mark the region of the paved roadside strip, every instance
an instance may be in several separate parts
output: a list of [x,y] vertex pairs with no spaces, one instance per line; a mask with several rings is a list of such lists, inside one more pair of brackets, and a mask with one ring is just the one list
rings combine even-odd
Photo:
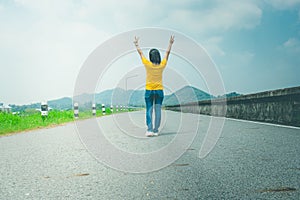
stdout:
[[[221,137],[212,152],[204,159],[197,157],[210,121],[210,116],[198,116],[193,114],[164,111],[162,123],[162,131],[158,137],[148,138],[144,137],[144,111],[127,113],[96,118],[99,124],[109,140],[120,149],[137,153],[146,153],[160,150],[173,141],[177,134],[188,137],[190,133],[188,127],[185,132],[176,132],[179,128],[181,115],[186,115],[185,117],[199,121],[199,129],[192,145],[185,149],[184,155],[168,166],[160,170],[148,173],[134,174],[112,169],[94,158],[86,149],[80,140],[75,123],[68,124],[52,128],[32,131],[0,138],[0,199],[157,199],[279,199],[300,199],[300,161],[299,157],[300,149],[300,130],[231,120],[226,120]],[[128,118],[135,123],[127,126],[111,126],[118,121],[123,121]],[[180,126],[190,126],[186,122]],[[114,155],[110,155],[113,160]]]

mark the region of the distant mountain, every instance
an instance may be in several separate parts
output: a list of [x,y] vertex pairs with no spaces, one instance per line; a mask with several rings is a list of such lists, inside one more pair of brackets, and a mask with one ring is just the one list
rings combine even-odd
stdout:
[[[126,91],[126,90],[119,88],[118,88],[111,90],[107,90],[103,92],[99,93],[95,95],[95,100],[97,104],[99,103],[103,103],[107,105],[113,104],[114,105],[122,105],[141,106],[145,106],[145,102],[144,97],[145,90],[130,90]],[[194,87],[188,86],[186,86],[172,94],[168,95],[165,95],[165,96],[163,104],[166,105],[172,105],[198,101],[214,98],[213,96],[201,90]]]
[[215,97],[197,88],[190,86],[186,86],[182,88],[174,93],[170,95],[166,96],[163,104],[166,105],[175,105],[187,103],[192,102],[197,102],[197,101],[213,99]]
[[[106,106],[115,105],[125,105],[143,107],[145,106],[145,102],[144,97],[145,90],[125,90],[121,88],[116,88],[114,89],[106,90],[102,92],[95,94],[83,94],[79,96],[74,97],[74,99],[67,97],[62,98],[48,101],[48,105],[53,109],[60,110],[68,110],[73,109],[73,102],[79,103],[81,109],[90,109],[93,102],[97,104],[105,104]],[[225,95],[216,97],[205,92],[197,88],[190,86],[186,86],[173,93],[169,95],[165,95],[163,105],[173,105],[199,101],[212,99],[217,98],[224,98]],[[31,109],[40,108],[40,103],[36,103],[34,104],[18,106],[14,105],[10,105],[13,111],[23,111],[29,108]],[[241,95],[235,92],[233,92],[226,95],[227,98]]]
[[140,106],[144,106],[144,90],[125,90],[120,88],[116,88],[116,89],[107,90],[99,93],[95,95],[95,102],[98,104],[102,104],[109,105],[113,104],[114,105],[125,105]]
[[[109,89],[111,90],[106,90],[100,93],[97,93],[95,96],[95,102],[99,104],[105,103],[103,104],[108,104],[110,105],[112,101],[112,97],[114,93],[120,93],[118,92],[124,93],[120,91],[122,90],[116,89],[115,90]],[[120,90],[119,91],[119,92],[116,91]],[[117,92],[114,92],[115,91]]]
[[59,110],[67,110],[72,109],[72,99],[68,97],[63,97],[65,98],[61,98],[56,100],[52,100],[48,101],[48,106],[54,109]]
[[135,90],[137,91],[131,90],[129,94],[129,105],[134,106],[141,107],[145,106],[145,101],[144,97],[145,93],[145,90]]

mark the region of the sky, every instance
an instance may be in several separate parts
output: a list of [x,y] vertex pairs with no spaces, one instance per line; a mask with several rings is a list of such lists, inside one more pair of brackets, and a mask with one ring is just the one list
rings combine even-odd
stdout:
[[[226,92],[235,92],[246,94],[289,87],[300,86],[300,0],[230,0],[226,1],[218,0],[174,0],[170,1],[136,0],[123,1],[113,0],[106,1],[102,0],[45,0],[41,1],[31,0],[0,0],[0,68],[1,72],[0,85],[0,102],[7,104],[26,104],[65,97],[72,97],[77,76],[83,64],[90,54],[100,45],[114,36],[130,30],[148,27],[155,27],[177,31],[192,39],[204,48],[214,63],[222,78]],[[134,59],[132,66],[139,62],[137,56],[128,55]],[[176,36],[174,46],[176,45]]]

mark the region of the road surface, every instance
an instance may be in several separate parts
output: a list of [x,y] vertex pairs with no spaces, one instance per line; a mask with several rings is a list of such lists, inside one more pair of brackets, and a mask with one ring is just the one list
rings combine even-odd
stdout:
[[[160,136],[152,138],[144,138],[144,111],[126,113],[97,118],[97,122],[102,126],[107,138],[121,149],[140,153],[155,151],[155,148],[161,149],[172,141],[179,133],[183,137],[188,137],[191,132],[181,130],[179,126],[189,127],[189,123],[182,124],[178,123],[183,116],[200,121],[196,137],[180,158],[169,165],[158,170],[147,173],[132,173],[113,169],[99,161],[86,149],[86,145],[82,144],[80,135],[75,123],[70,123],[66,125],[6,136],[0,138],[0,199],[300,199],[300,129],[269,125],[226,119],[222,133],[216,145],[207,157],[199,159],[199,151],[209,124],[210,117],[186,113],[180,113],[169,111],[164,111]],[[131,124],[115,126],[117,120],[123,118],[128,118],[136,124]],[[89,123],[88,119],[77,123]],[[115,155],[109,155],[113,160]],[[136,139],[131,139],[133,134]]]

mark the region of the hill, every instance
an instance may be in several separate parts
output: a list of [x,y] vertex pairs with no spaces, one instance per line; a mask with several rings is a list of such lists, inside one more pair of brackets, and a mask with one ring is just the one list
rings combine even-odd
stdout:
[[[113,104],[114,105],[120,105],[141,106],[145,106],[144,97],[145,90],[130,90],[126,91],[120,88],[117,88],[112,90],[107,90],[103,92],[99,93],[95,95],[95,100],[97,104],[99,103],[103,103],[107,105]],[[214,98],[213,96],[201,90],[194,87],[188,86],[186,86],[175,92],[169,95],[165,95],[164,101],[163,104],[166,105],[173,105],[181,103],[185,103],[199,101]]]
[[114,105],[124,105],[139,106],[143,106],[144,104],[144,90],[130,90],[126,91],[126,90],[120,88],[116,88],[116,89],[107,90],[99,93],[95,95],[95,101],[97,104]]
[[[96,102],[96,104],[105,104],[106,106],[115,105],[124,105],[141,107],[145,106],[144,96],[145,90],[125,90],[121,88],[116,88],[114,89],[106,90],[102,92],[95,94],[83,94],[79,96],[74,97],[74,101],[69,97],[64,97],[59,99],[53,100],[48,101],[48,105],[53,109],[60,110],[68,110],[73,109],[73,102],[77,102],[81,105],[80,108],[83,109],[91,109],[92,102]],[[163,105],[173,105],[186,103],[212,99],[216,97],[197,88],[190,86],[186,86],[169,95],[165,95]],[[13,111],[23,111],[29,108],[32,109],[40,108],[40,103],[36,103],[34,104],[18,106],[14,105],[10,105]],[[218,98],[237,96],[241,94],[233,92],[231,93],[217,97]]]
[[65,98],[61,98],[56,100],[52,100],[48,101],[48,103],[49,107],[50,107],[57,110],[67,110],[72,109],[72,99],[69,97],[63,97]]
[[182,88],[174,93],[170,95],[166,96],[163,104],[166,105],[173,105],[186,103],[212,99],[215,97],[197,88],[190,86],[186,86]]

